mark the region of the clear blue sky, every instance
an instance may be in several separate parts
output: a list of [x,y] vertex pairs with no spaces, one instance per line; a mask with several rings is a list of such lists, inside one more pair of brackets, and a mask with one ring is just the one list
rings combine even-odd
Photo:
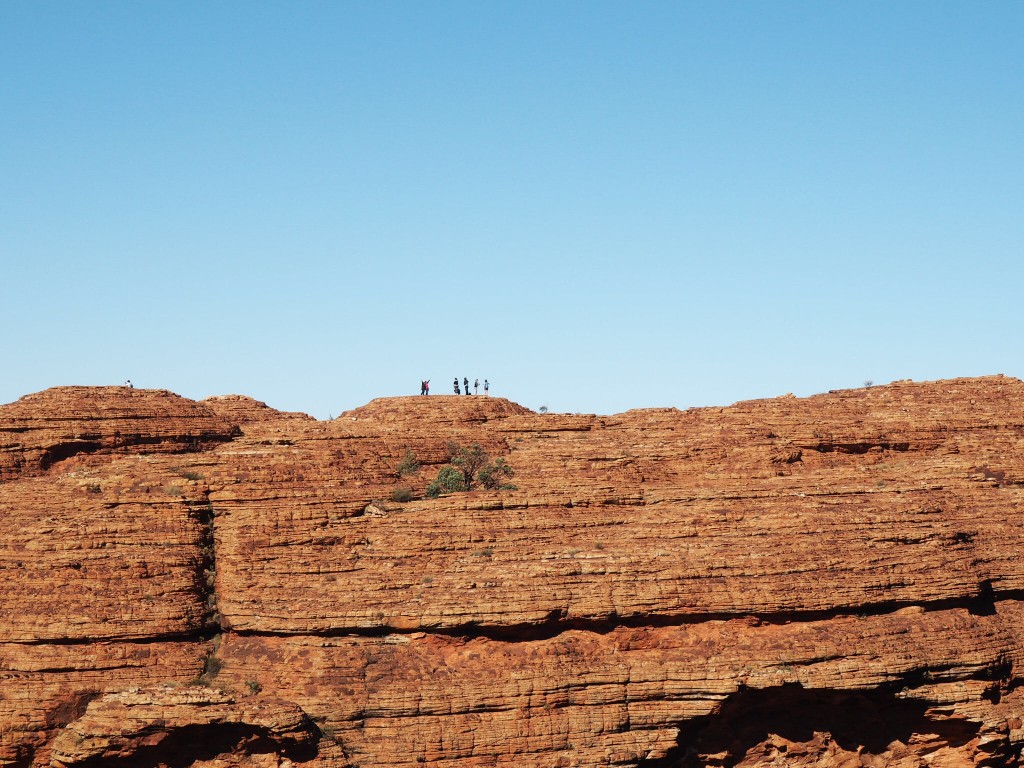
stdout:
[[792,392],[798,395],[906,378],[919,380],[997,373],[1022,376],[1024,241],[1024,3],[1018,2],[216,2],[2,2],[0,19],[0,403],[53,385],[133,382],[195,397],[236,392],[324,418],[379,396],[417,393],[420,378],[448,394],[453,377],[489,378],[493,394],[554,411],[612,413],[635,407],[713,405]]

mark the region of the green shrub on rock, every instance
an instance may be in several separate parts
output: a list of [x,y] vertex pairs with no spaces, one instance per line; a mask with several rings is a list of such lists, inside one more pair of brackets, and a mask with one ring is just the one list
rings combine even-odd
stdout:
[[436,479],[426,488],[426,495],[431,498],[436,498],[442,494],[472,490],[477,486],[490,490],[515,490],[516,486],[506,482],[514,476],[514,471],[503,458],[492,461],[486,451],[476,442],[466,449],[455,443],[448,443],[449,463],[440,469]]
[[463,471],[454,465],[446,465],[439,470],[437,477],[428,487],[426,491],[426,495],[431,498],[435,498],[444,493],[450,493],[468,490]]
[[409,448],[405,453],[403,458],[396,467],[396,471],[399,477],[405,477],[417,473],[420,468],[420,464],[414,452]]
[[479,470],[477,474],[477,480],[483,488],[491,490],[515,490],[517,487],[506,482],[514,476],[514,471],[507,463],[503,457],[498,459]]
[[413,490],[405,486],[399,486],[393,490],[390,497],[393,502],[400,503],[406,503],[412,501],[414,497]]

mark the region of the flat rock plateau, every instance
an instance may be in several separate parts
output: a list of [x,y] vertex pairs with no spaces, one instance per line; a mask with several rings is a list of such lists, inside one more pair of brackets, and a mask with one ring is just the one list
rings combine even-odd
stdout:
[[[79,768],[344,768],[815,766],[1019,766],[1024,736],[1024,381],[994,376],[838,391],[800,399],[789,396],[717,408],[636,410],[613,416],[537,414],[504,399],[457,395],[379,399],[328,422],[277,411],[242,395],[192,401],[165,391],[104,387],[56,387],[0,407],[0,766]],[[478,445],[513,468],[515,489],[459,492],[428,499],[425,490],[448,459],[450,443]]]

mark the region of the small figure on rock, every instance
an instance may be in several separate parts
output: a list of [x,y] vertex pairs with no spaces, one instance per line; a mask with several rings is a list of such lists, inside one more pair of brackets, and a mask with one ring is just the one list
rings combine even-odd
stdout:
[[478,378],[474,380],[474,395],[478,395],[479,384],[479,380]]
[[429,379],[424,381],[424,394],[429,396],[430,392],[430,390],[429,385],[430,381]]
[[489,383],[487,379],[485,379],[484,384],[484,388],[485,396],[489,396]]
[[463,383],[465,392],[465,396],[470,394],[469,389],[469,383],[468,378],[464,378]]
[[134,387],[132,382],[130,379],[126,381],[125,386],[128,388],[133,389]]
[[460,395],[461,393],[459,382],[457,378],[457,376],[454,380],[454,392],[456,395]]

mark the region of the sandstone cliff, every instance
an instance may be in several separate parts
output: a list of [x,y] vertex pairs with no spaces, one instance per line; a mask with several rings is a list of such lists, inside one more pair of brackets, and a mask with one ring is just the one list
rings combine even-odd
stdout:
[[[1024,529],[1024,383],[1002,376],[833,392],[805,399],[787,397],[709,409],[632,411],[611,417],[537,414],[498,398],[442,396],[381,399],[325,423],[236,396],[194,402],[163,391],[70,387],[47,390],[0,408],[0,572],[0,766],[331,766],[478,766],[1020,765],[1024,738]],[[424,489],[448,458],[448,442],[477,443],[515,468],[515,490],[475,490],[427,499]],[[397,468],[410,450],[422,467],[401,477]]]

